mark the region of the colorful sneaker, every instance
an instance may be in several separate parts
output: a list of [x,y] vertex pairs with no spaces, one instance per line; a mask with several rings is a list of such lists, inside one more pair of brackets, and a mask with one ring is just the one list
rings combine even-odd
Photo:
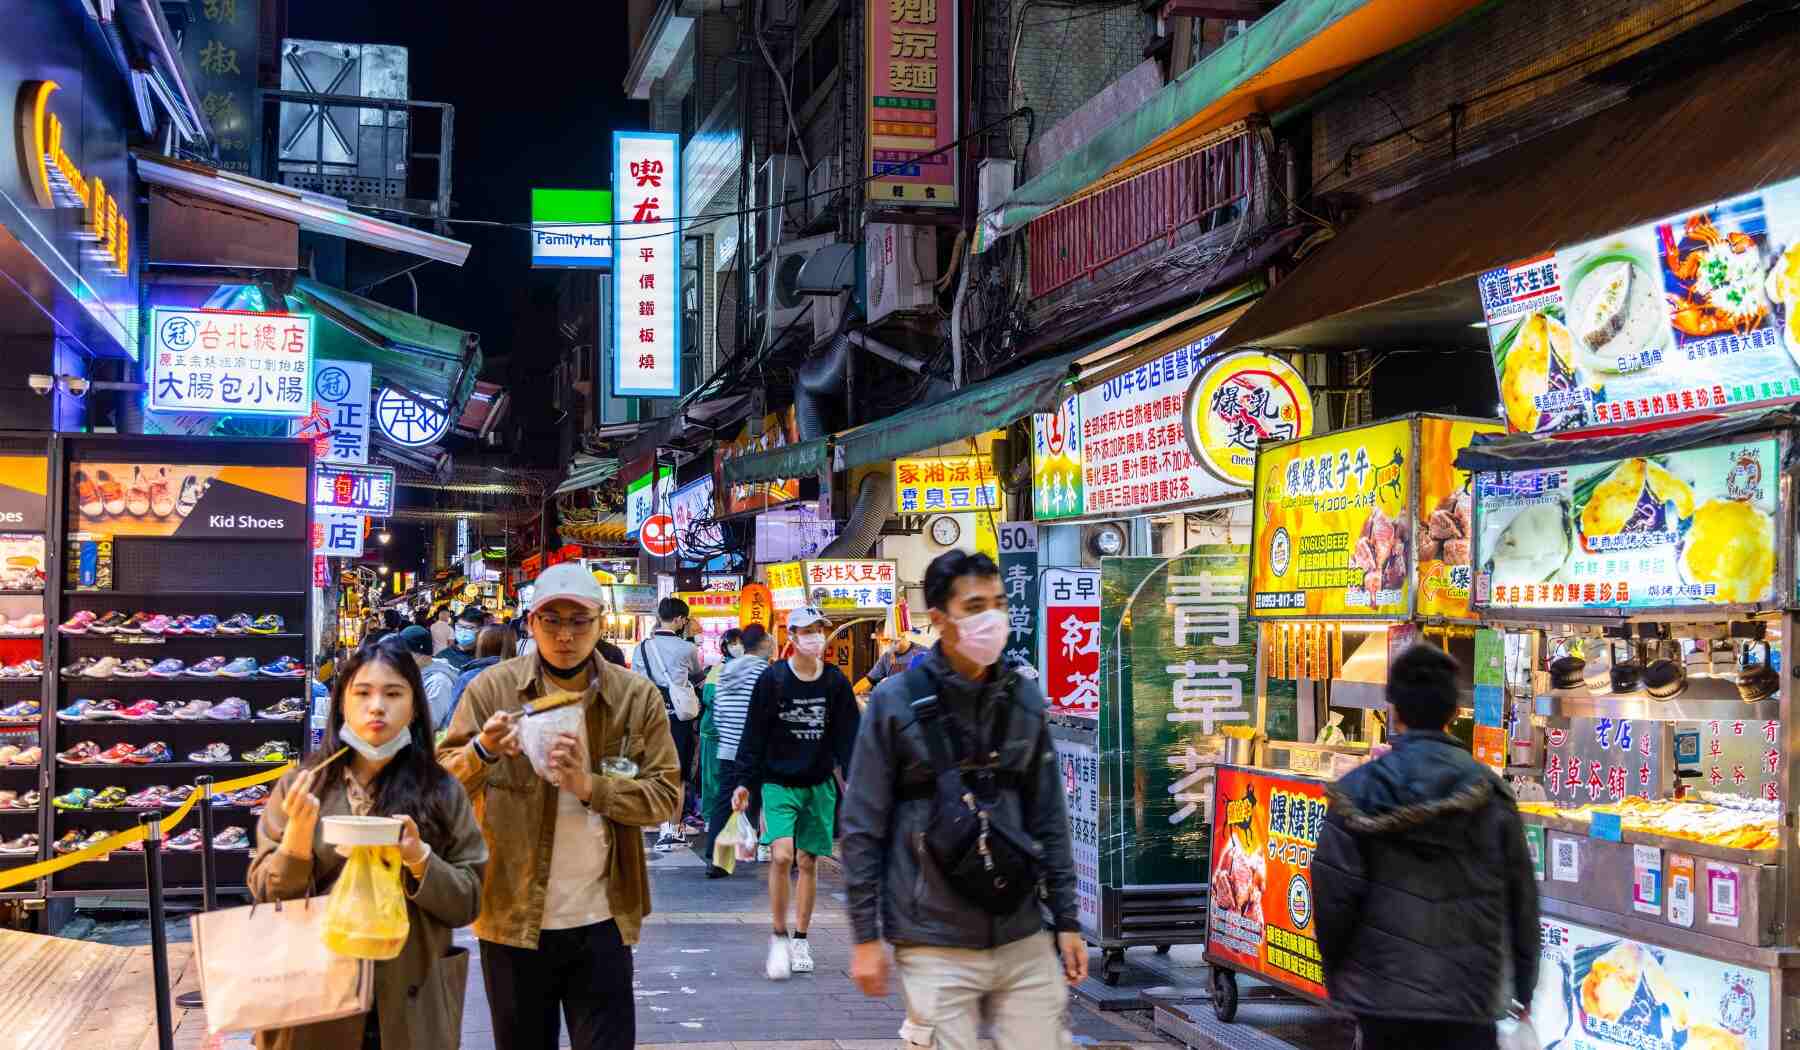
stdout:
[[0,842],[0,856],[36,856],[39,852],[39,836],[34,833],[24,833],[12,839]]
[[212,701],[196,699],[174,707],[171,714],[172,719],[186,721],[195,721],[204,718],[212,706]]
[[166,635],[175,636],[188,634],[193,620],[193,616],[186,614],[181,614],[171,618],[169,623],[162,632]]
[[59,630],[63,633],[74,635],[86,635],[98,617],[93,611],[84,609],[77,612],[59,626]]
[[232,755],[229,746],[222,742],[215,742],[208,745],[202,750],[192,752],[187,756],[190,762],[214,764],[232,762]]
[[129,743],[120,742],[94,756],[94,761],[105,764],[126,764],[137,750],[135,746]]
[[292,750],[290,745],[283,741],[269,741],[242,754],[243,761],[255,763],[279,763],[293,760],[298,757]]
[[45,618],[42,614],[35,613],[10,621],[11,633],[27,636],[41,636],[44,630]]
[[31,790],[18,797],[11,808],[18,811],[33,811],[40,807],[40,793],[36,790]]
[[98,662],[98,658],[86,657],[79,659],[64,667],[62,673],[64,678],[87,678],[87,671]]
[[122,663],[115,657],[105,656],[88,663],[78,671],[71,670],[72,674],[78,673],[82,677],[93,679],[111,679]]
[[81,698],[76,700],[71,704],[57,712],[57,718],[62,721],[83,721],[86,713],[95,703],[93,699]]
[[166,841],[166,849],[174,851],[189,852],[195,852],[201,849],[204,842],[202,834],[199,829],[195,828],[184,832]]
[[227,665],[226,657],[220,656],[213,656],[204,659],[197,663],[189,666],[186,673],[190,676],[206,678],[217,677],[221,669]]
[[90,808],[97,809],[118,809],[126,802],[127,792],[122,786],[108,786],[92,797],[89,803]]
[[270,613],[255,618],[248,627],[248,633],[262,635],[268,635],[279,634],[284,630],[285,624],[283,617]]
[[83,721],[98,721],[117,720],[121,718],[123,707],[116,699],[107,698],[92,702],[84,715]]
[[0,709],[0,723],[13,724],[25,724],[38,721],[41,717],[41,705],[39,701],[31,700],[26,700],[4,707]]
[[253,622],[252,617],[247,613],[240,612],[217,624],[217,633],[229,635],[238,635],[247,633]]
[[137,765],[161,764],[174,761],[174,754],[166,743],[159,741],[153,741],[138,748],[123,760],[127,763]]
[[53,851],[58,854],[66,854],[75,852],[83,847],[88,836],[87,829],[77,827],[67,830],[52,846]]
[[54,808],[67,811],[87,809],[98,794],[94,789],[83,787],[77,787],[53,798],[51,803]]
[[249,846],[249,836],[245,829],[239,826],[231,826],[218,833],[213,840],[213,847],[218,850],[235,851],[247,850]]
[[182,674],[185,670],[186,665],[180,660],[173,658],[166,658],[151,666],[147,671],[150,676],[160,678],[175,678]]
[[307,709],[306,701],[299,697],[291,697],[282,700],[258,712],[256,717],[263,720],[280,721],[296,721],[303,718]]
[[125,807],[133,809],[156,809],[161,808],[170,789],[165,785],[153,785],[128,796],[124,800]]
[[247,678],[252,677],[257,673],[258,667],[256,660],[251,657],[241,657],[231,661],[219,669],[217,673],[220,677],[237,678]]
[[9,666],[10,676],[17,679],[36,679],[42,677],[43,665],[41,661],[34,659],[30,659]]
[[205,715],[205,719],[221,721],[247,721],[252,719],[252,712],[248,703],[241,698],[231,697],[216,703]]
[[111,836],[110,833],[104,830],[97,830],[90,833],[77,845],[76,849],[85,849],[99,844]]
[[175,809],[185,803],[195,790],[192,785],[180,785],[164,793],[160,804],[165,808]]
[[[139,839],[126,844],[120,848],[120,852],[134,854],[143,854],[146,849],[145,840]],[[166,852],[166,842],[163,851]]]
[[230,804],[236,806],[251,807],[263,804],[269,796],[270,792],[266,786],[257,785],[232,793],[230,797]]
[[83,765],[93,763],[101,752],[98,745],[92,741],[80,741],[57,755],[58,761],[66,764],[77,765]]
[[106,635],[113,634],[125,623],[131,618],[121,612],[115,610],[102,613],[88,624],[88,632]]
[[152,619],[153,614],[141,611],[133,614],[116,628],[116,632],[129,635],[138,635],[144,633],[144,625]]
[[137,701],[119,711],[117,717],[130,721],[142,721],[158,719],[162,714],[162,706],[157,701],[145,698]]
[[306,676],[306,666],[296,658],[291,656],[284,656],[271,663],[261,666],[259,670],[262,675],[283,678],[297,678]]
[[112,671],[113,677],[132,679],[148,677],[154,664],[148,658],[131,658],[119,664]]
[[201,614],[188,620],[186,633],[197,635],[210,635],[216,633],[219,625],[219,619],[214,614]]
[[166,634],[174,622],[169,616],[162,614],[156,614],[149,617],[142,625],[141,632],[147,635],[160,636]]
[[[33,745],[19,752],[7,763],[10,767],[17,768],[36,767],[42,762],[43,750],[40,746]],[[31,797],[35,800],[36,792],[30,792]]]

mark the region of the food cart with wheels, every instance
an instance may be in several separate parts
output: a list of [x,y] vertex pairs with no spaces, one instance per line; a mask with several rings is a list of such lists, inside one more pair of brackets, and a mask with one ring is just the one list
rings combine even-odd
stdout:
[[[1247,602],[1260,647],[1254,719],[1226,730],[1228,757],[1214,771],[1206,960],[1212,965],[1214,1014],[1230,1022],[1238,1005],[1237,973],[1244,973],[1301,998],[1322,1002],[1325,992],[1313,917],[1309,865],[1324,817],[1326,785],[1363,763],[1387,735],[1386,676],[1392,656],[1417,641],[1441,645],[1469,668],[1476,664],[1477,628],[1469,608],[1472,531],[1469,475],[1454,465],[1455,456],[1477,435],[1501,431],[1495,422],[1421,413],[1259,448],[1256,462]],[[1469,676],[1462,705],[1470,714],[1453,726],[1485,761],[1504,761],[1498,704],[1478,704],[1476,676]]]
[[1800,788],[1792,678],[1778,672],[1794,628],[1793,414],[1753,413],[1611,436],[1552,440],[1522,436],[1472,448],[1458,462],[1476,471],[1474,607],[1484,620],[1506,632],[1506,688],[1515,716],[1511,768],[1534,860],[1545,941],[1532,1021],[1545,1044],[1775,1050],[1792,1044],[1800,1012],[1800,893],[1791,800]]

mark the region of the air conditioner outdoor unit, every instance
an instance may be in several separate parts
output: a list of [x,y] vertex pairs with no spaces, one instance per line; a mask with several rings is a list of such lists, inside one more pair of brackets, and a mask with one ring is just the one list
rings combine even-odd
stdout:
[[759,168],[755,188],[756,226],[757,232],[756,259],[762,259],[782,242],[790,210],[796,222],[805,217],[803,205],[784,206],[785,202],[801,197],[805,180],[804,171],[798,159],[789,155],[775,154],[766,159]]
[[[829,302],[829,297],[808,296],[799,291],[798,276],[802,267],[810,256],[824,246],[837,242],[835,234],[790,240],[777,246],[764,270],[767,338],[772,341],[793,324],[810,302],[816,312]],[[809,327],[804,333],[810,338],[813,333]]]
[[865,295],[868,323],[875,324],[893,313],[918,310],[933,305],[935,298],[934,284],[938,276],[935,227],[903,224],[871,223],[866,226],[866,262]]
[[809,224],[816,221],[838,202],[839,196],[838,189],[841,183],[839,157],[827,156],[819,161],[808,173],[807,184],[806,216]]

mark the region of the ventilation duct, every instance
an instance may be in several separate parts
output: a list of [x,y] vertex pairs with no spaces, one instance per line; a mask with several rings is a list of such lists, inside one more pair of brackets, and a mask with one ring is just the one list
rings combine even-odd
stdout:
[[830,405],[844,396],[846,371],[850,350],[848,337],[841,332],[831,340],[824,354],[805,363],[797,370],[794,395],[799,436],[802,441],[822,438],[830,432]]
[[848,521],[835,540],[819,553],[819,558],[863,558],[868,556],[893,512],[894,500],[892,475],[882,472],[872,472],[864,476]]

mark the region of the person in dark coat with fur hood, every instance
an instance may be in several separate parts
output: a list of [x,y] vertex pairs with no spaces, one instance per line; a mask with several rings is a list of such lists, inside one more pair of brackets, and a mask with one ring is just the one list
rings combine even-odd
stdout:
[[1351,772],[1330,787],[1328,813],[1311,866],[1319,948],[1331,1001],[1358,1018],[1364,1050],[1430,1047],[1443,1050],[1496,1047],[1496,1021],[1514,1009],[1527,1012],[1536,982],[1540,947],[1539,917],[1533,868],[1514,797],[1505,782],[1444,731],[1456,712],[1458,665],[1448,654],[1430,645],[1414,645],[1394,659],[1386,689],[1395,733],[1391,752]]

